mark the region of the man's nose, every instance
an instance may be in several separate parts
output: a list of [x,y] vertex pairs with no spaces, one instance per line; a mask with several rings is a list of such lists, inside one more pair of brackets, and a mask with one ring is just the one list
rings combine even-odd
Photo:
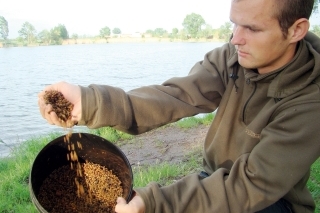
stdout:
[[233,31],[232,40],[231,38],[231,43],[234,45],[243,45],[245,42],[243,35],[244,31],[243,33],[243,28],[242,28],[238,26],[234,26]]

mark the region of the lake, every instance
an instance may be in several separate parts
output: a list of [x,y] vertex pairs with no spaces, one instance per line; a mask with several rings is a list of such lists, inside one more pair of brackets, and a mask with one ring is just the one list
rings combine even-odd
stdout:
[[37,102],[38,99],[37,94],[47,85],[61,81],[65,81],[83,86],[87,86],[92,83],[99,84],[107,84],[113,86],[120,87],[127,91],[137,87],[153,84],[160,84],[164,81],[172,77],[187,75],[193,65],[198,61],[202,60],[205,54],[214,48],[223,44],[211,42],[205,43],[163,43],[159,42],[157,43],[116,43],[73,45],[5,48],[0,48],[0,128],[1,132],[0,137],[0,156],[7,156],[9,147],[22,142],[30,137],[44,135],[51,132],[60,132],[65,131],[62,128],[50,125],[42,118],[39,112]]

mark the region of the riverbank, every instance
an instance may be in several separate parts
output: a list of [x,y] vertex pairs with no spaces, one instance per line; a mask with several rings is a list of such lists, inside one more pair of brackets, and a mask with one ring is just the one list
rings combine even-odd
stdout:
[[[202,42],[200,43],[207,42],[224,42],[224,40],[213,38],[208,39],[204,38],[196,39],[192,38],[184,40],[184,39],[163,38],[147,37],[148,38],[140,37],[125,37],[111,38],[103,39],[99,37],[95,37],[93,38],[87,38],[69,39],[63,40],[61,45],[65,45],[94,44],[116,43],[156,43],[154,42],[160,43],[158,42],[167,43],[171,42],[189,43]],[[16,43],[10,43],[5,46],[4,44],[0,42],[0,48],[9,47],[23,47],[23,46],[27,47],[48,46],[50,46],[50,44],[42,43],[28,44]]]
[[106,39],[96,38],[73,39],[68,39],[63,41],[62,45],[79,44],[83,44],[104,43],[143,43],[168,42],[182,42],[186,43],[205,42],[223,42],[223,40],[215,39],[204,39],[206,38],[195,39],[191,38],[186,40],[169,38],[158,38],[150,37],[146,38],[142,37],[120,37],[118,38],[110,38]]
[[[135,186],[145,186],[148,182],[153,181],[161,183],[162,185],[169,184],[188,174],[200,171],[202,168],[201,164],[202,154],[202,147],[205,136],[209,126],[204,124],[190,127],[183,127],[175,125],[168,125],[129,139],[122,139],[116,142],[116,143],[126,155],[133,168],[134,176]],[[20,146],[13,150],[9,158],[0,159],[0,198],[0,212],[6,212],[25,213],[23,212],[38,213],[30,199],[28,184],[30,169],[36,155],[47,143],[58,137],[55,133],[45,137],[37,138],[27,141]],[[310,179],[307,184],[317,204],[317,208],[315,213],[320,213],[320,158],[313,165]]]

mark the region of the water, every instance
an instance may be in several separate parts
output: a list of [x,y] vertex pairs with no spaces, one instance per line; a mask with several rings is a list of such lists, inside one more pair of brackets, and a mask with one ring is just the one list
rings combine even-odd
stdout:
[[61,81],[65,81],[83,86],[87,86],[92,83],[99,84],[105,84],[120,87],[127,91],[137,87],[153,84],[159,84],[171,77],[182,76],[186,75],[194,64],[198,61],[202,60],[205,53],[218,46],[222,43],[120,43],[114,44],[105,44],[70,45],[62,46],[26,47],[4,48],[0,48],[0,157],[8,154],[9,147],[21,142],[31,137],[43,135],[51,132],[64,131],[62,128],[50,125],[42,118],[38,110],[37,99],[37,94],[47,85]]

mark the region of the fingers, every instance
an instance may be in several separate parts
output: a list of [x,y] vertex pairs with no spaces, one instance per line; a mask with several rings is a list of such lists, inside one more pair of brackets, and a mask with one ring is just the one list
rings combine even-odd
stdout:
[[38,105],[40,113],[41,114],[44,119],[45,117],[45,112],[46,106],[45,102],[43,98],[43,93],[45,92],[42,92],[38,94]]
[[62,122],[60,120],[56,114],[53,110],[51,105],[50,104],[48,105],[41,103],[40,103],[39,107],[41,114],[44,119],[46,119],[49,124],[54,125],[63,126]]
[[[80,87],[66,83],[67,82],[58,82],[60,83],[53,84],[45,87],[43,91],[41,91],[38,95],[38,104],[40,113],[44,119],[46,119],[49,124],[65,127],[69,128],[77,124],[81,117],[81,96]],[[57,114],[54,112],[51,105],[46,103],[45,99],[44,98],[46,91],[51,91],[54,90],[62,93],[64,97],[74,105],[74,107],[71,113],[72,113],[72,117],[68,120],[66,122],[58,118]]]
[[129,212],[128,210],[127,203],[125,199],[121,197],[118,197],[117,200],[117,205],[115,207],[115,212],[118,213],[124,213]]
[[61,92],[61,87],[64,87],[62,86],[68,83],[64,82],[57,82],[59,83],[52,84],[45,87],[42,92],[44,93],[46,91],[55,90]]
[[145,206],[143,201],[141,197],[139,196],[135,196],[128,204],[125,199],[121,197],[120,196],[117,200],[117,204],[115,207],[115,209],[116,213],[144,213],[145,211]]
[[124,203],[124,205],[127,204],[126,200],[124,198],[120,197],[118,197],[117,200],[117,204],[123,205]]
[[[43,100],[43,96],[40,92],[39,94],[38,103],[40,113],[44,119],[46,119],[50,124],[54,124],[53,120],[55,120],[54,117],[54,115],[55,113],[52,110],[52,106],[45,103],[44,98]],[[52,114],[52,119],[50,115],[51,113],[54,113],[54,114]]]
[[53,111],[53,109],[52,105],[48,104],[45,103],[43,96],[44,92],[40,92],[42,93],[39,93],[38,104],[40,113],[44,119],[46,119],[49,124],[54,125],[55,125],[67,128],[73,127],[75,123],[76,122],[72,120],[68,120],[67,122],[65,122],[58,118],[57,114]]

